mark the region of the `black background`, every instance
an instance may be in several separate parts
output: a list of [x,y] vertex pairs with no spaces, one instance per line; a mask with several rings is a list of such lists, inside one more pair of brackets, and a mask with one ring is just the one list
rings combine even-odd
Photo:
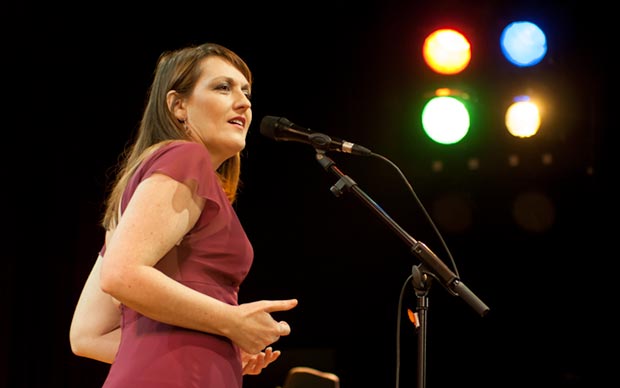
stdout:
[[[260,122],[265,115],[286,117],[297,124],[366,146],[396,164],[408,179],[425,208],[434,217],[435,201],[448,193],[469,199],[472,223],[463,231],[439,230],[455,260],[462,281],[491,309],[484,317],[435,282],[429,292],[426,376],[428,388],[455,385],[486,387],[536,385],[551,387],[590,387],[611,372],[607,362],[613,332],[607,324],[616,305],[610,303],[616,253],[612,248],[615,217],[608,186],[611,174],[611,110],[604,99],[613,92],[609,48],[613,48],[606,10],[594,2],[491,2],[431,1],[392,1],[243,4],[178,3],[135,5],[104,3],[9,6],[4,24],[5,112],[4,192],[9,217],[5,225],[3,341],[5,371],[0,381],[8,387],[99,387],[109,366],[74,356],[69,349],[68,331],[73,309],[104,236],[98,225],[108,173],[138,123],[156,60],[161,51],[210,40],[229,47],[244,57],[254,72],[253,119],[244,153],[243,186],[236,208],[255,249],[255,264],[241,291],[240,300],[299,298],[297,309],[277,315],[292,325],[292,334],[275,345],[284,355],[261,375],[245,377],[246,387],[277,387],[292,365],[309,365],[339,374],[342,387],[395,386],[400,351],[400,387],[416,386],[418,337],[406,317],[399,316],[399,294],[404,294],[402,312],[417,305],[409,277],[418,261],[401,239],[349,191],[335,197],[329,189],[338,179],[316,163],[314,148],[304,144],[276,142],[259,134]],[[332,154],[334,162],[414,238],[425,243],[452,268],[447,253],[416,201],[394,168],[378,158]],[[434,146],[423,136],[415,117],[423,100],[421,96],[444,82],[470,89],[477,109],[470,139],[451,149]],[[458,27],[472,39],[471,67],[449,81],[428,71],[419,50],[428,32],[446,25]],[[505,97],[519,85],[543,91],[550,100],[538,143],[517,142],[505,136],[501,117]],[[548,34],[549,54],[536,69],[515,69],[502,59],[497,42],[506,23],[525,18],[538,22]],[[515,223],[510,205],[518,193],[530,190],[546,193],[554,205],[554,225],[542,232],[527,231]],[[506,166],[507,154],[519,154],[524,162],[514,169]],[[482,167],[474,172],[465,167],[468,157],[479,157]],[[441,173],[431,172],[431,160],[443,159],[447,168]],[[554,164],[543,167],[539,156],[546,151],[554,154]]]

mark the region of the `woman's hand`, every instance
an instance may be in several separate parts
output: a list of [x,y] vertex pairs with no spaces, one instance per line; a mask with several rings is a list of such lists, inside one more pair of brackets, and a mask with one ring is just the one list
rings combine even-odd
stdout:
[[222,320],[225,324],[220,332],[229,338],[243,350],[250,354],[258,354],[263,351],[267,347],[278,341],[283,336],[287,336],[291,333],[291,329],[286,321],[277,321],[272,317],[272,313],[289,310],[295,307],[298,303],[297,299],[290,299],[286,300],[263,300],[241,304],[237,306],[225,305],[230,313],[224,314],[224,319]]
[[281,353],[279,350],[275,351],[270,347],[267,347],[264,351],[256,354],[250,354],[242,350],[241,349],[242,363],[242,369],[243,375],[257,375],[261,373],[263,368],[264,368],[274,361],[279,357]]

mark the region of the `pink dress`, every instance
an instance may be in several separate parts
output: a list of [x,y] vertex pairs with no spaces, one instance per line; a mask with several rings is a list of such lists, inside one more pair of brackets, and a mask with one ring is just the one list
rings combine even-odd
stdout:
[[[203,212],[190,232],[155,267],[180,283],[232,305],[237,305],[239,287],[250,269],[253,259],[253,249],[234,210],[222,189],[212,166],[207,149],[198,143],[184,142],[174,142],[159,149],[147,158],[132,177],[123,195],[122,206],[123,211],[139,183],[155,172],[165,174],[180,182],[193,181],[198,182],[197,193],[207,200]],[[127,307],[122,305],[122,337],[118,352],[104,384],[104,388],[207,388],[238,388],[242,386],[242,369],[239,349],[227,338],[165,324],[148,318]]]

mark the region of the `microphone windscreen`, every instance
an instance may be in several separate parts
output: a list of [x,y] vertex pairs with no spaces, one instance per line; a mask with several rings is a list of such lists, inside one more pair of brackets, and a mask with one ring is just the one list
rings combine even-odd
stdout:
[[279,122],[282,118],[271,116],[265,116],[261,122],[260,129],[260,133],[265,136],[274,139],[276,138],[276,132],[279,127]]

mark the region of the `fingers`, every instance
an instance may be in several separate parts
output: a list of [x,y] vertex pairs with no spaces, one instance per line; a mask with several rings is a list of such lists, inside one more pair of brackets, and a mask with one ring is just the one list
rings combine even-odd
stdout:
[[265,349],[265,353],[264,362],[263,368],[270,364],[270,363],[274,361],[280,356],[281,352],[282,351],[276,350],[278,351],[273,351],[271,347],[269,347]]
[[243,375],[256,375],[261,373],[264,368],[274,361],[280,356],[281,352],[280,350],[275,351],[270,347],[266,347],[264,351],[254,355],[249,355],[244,352],[243,359]]
[[290,334],[291,330],[291,329],[287,322],[283,321],[279,321],[281,322],[278,322],[279,330],[279,335],[282,336],[286,336]]
[[259,374],[266,365],[265,360],[266,354],[262,352],[253,355],[244,363],[242,373],[245,375],[254,375]]
[[297,299],[289,299],[287,300],[263,301],[266,305],[264,309],[265,311],[269,312],[282,311],[286,311],[290,310],[299,304]]
[[[238,306],[241,311],[240,315],[243,323],[241,330],[231,334],[231,339],[241,347],[245,352],[251,355],[255,355],[266,349],[267,347],[276,342],[283,336],[288,336],[291,332],[291,328],[286,321],[277,321],[271,315],[272,312],[285,311],[294,308],[298,303],[298,299],[289,299],[287,300],[263,300],[249,303]],[[280,356],[276,353],[274,359]]]

